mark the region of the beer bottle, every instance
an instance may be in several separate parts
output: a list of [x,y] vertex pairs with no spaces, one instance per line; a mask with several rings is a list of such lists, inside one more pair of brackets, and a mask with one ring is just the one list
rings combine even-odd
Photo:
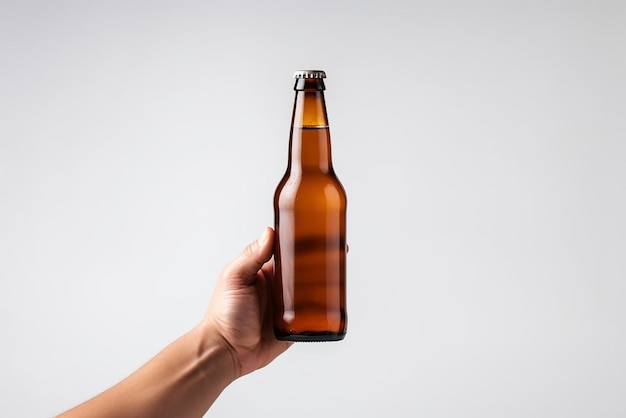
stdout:
[[273,310],[274,332],[277,339],[292,341],[338,341],[344,338],[346,331],[346,193],[334,172],[331,160],[331,144],[324,96],[325,84],[325,71],[308,70],[295,72],[295,101],[292,118],[287,169],[275,192],[274,199],[275,223],[275,278],[272,287],[274,305]]

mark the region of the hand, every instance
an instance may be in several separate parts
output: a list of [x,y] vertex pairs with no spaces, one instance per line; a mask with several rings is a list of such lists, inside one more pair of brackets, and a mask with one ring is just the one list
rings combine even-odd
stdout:
[[219,278],[208,310],[202,324],[207,327],[207,332],[217,332],[230,346],[239,369],[236,373],[237,378],[263,367],[291,346],[292,343],[276,340],[273,333],[270,286],[274,276],[272,259],[274,232],[271,228],[266,228],[260,238],[248,245],[242,253],[223,268]]
[[261,237],[250,245],[236,258],[225,266],[219,277],[213,297],[203,321],[196,327],[173,342],[139,369],[116,385],[97,396],[63,414],[63,418],[104,417],[132,416],[137,417],[202,417],[225,387],[239,377],[265,366],[289,347],[291,343],[276,340],[273,334],[270,285],[274,275],[271,261],[274,234],[272,229],[266,228]]

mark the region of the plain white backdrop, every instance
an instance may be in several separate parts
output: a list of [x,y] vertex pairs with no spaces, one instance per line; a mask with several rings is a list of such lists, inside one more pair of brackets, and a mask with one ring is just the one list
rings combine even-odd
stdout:
[[349,332],[342,343],[298,344],[266,368],[229,386],[207,416],[339,417],[622,417],[626,415],[626,8],[621,1],[177,1],[4,1],[0,1],[0,415],[8,417],[53,416],[116,383],[202,319],[220,268],[272,222],[272,193],[285,169],[295,69],[325,69],[335,168],[348,193]]

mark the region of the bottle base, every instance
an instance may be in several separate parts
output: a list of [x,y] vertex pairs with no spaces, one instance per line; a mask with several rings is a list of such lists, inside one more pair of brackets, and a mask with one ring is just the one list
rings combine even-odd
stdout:
[[340,341],[344,339],[346,333],[322,332],[304,332],[296,334],[292,334],[281,332],[275,332],[275,336],[278,340],[296,342],[323,342]]

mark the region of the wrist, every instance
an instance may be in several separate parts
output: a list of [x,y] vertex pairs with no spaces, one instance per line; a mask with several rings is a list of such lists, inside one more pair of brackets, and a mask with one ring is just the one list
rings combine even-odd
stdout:
[[202,322],[193,332],[197,335],[198,346],[197,355],[198,367],[207,379],[214,380],[216,365],[220,372],[220,374],[226,383],[225,387],[241,376],[241,367],[239,359],[235,349],[221,334],[212,324]]

